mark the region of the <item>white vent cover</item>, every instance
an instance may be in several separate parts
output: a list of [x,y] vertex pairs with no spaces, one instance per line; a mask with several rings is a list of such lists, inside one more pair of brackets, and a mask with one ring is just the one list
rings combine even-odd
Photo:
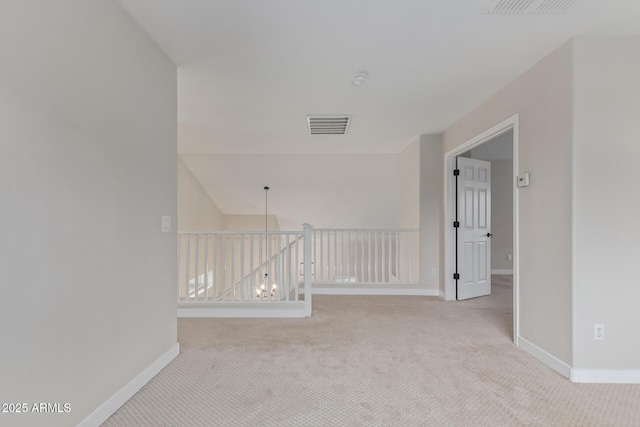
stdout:
[[565,14],[569,7],[573,5],[576,0],[499,0],[494,5],[487,13],[497,15],[560,15]]
[[343,135],[347,133],[351,117],[346,115],[309,115],[307,118],[309,133],[312,135]]

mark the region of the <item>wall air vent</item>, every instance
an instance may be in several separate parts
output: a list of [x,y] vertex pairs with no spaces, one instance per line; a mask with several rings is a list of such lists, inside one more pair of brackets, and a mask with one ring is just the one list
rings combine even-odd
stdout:
[[352,116],[339,115],[309,115],[307,118],[309,133],[312,135],[345,135],[348,129],[351,117]]
[[577,0],[500,0],[495,2],[493,8],[487,11],[486,14],[497,15],[562,15],[566,13],[570,6],[574,4]]

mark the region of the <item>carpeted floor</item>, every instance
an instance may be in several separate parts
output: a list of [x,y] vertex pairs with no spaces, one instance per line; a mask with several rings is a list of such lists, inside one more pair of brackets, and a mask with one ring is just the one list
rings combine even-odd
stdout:
[[105,426],[507,426],[527,425],[548,426],[640,426],[640,385],[573,384],[512,344],[512,294],[509,276],[495,276],[491,296],[460,302],[447,302],[430,297],[348,296],[314,296],[314,316],[304,319],[179,319],[180,355],[106,422]]

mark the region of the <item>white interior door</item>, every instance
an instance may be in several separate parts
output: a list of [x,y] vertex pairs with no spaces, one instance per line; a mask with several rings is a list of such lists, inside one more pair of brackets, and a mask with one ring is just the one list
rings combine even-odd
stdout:
[[458,213],[457,250],[457,299],[462,300],[491,294],[491,248],[490,244],[491,206],[491,163],[487,161],[457,157],[459,175],[457,181]]

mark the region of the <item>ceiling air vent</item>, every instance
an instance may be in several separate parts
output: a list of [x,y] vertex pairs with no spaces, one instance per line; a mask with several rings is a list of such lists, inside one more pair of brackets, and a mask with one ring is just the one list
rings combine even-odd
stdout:
[[576,0],[545,0],[531,13],[536,14],[544,14],[548,15],[565,14],[567,10]]
[[346,134],[350,122],[351,116],[326,116],[317,115],[311,116],[310,114],[307,118],[309,133],[312,135],[342,135]]
[[569,7],[573,5],[576,0],[500,0],[494,4],[494,7],[489,10],[486,14],[501,15],[561,15],[566,13]]

